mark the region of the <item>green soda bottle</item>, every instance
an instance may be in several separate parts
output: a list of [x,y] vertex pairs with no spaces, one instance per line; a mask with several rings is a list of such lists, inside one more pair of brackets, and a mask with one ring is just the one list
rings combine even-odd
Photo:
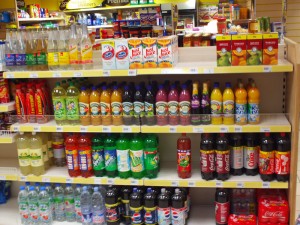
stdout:
[[108,134],[108,137],[105,139],[104,144],[105,165],[106,175],[109,177],[116,177],[118,172],[117,169],[117,160],[116,145],[115,140],[111,134]]
[[157,177],[159,166],[158,168],[159,163],[158,150],[158,146],[157,142],[156,137],[150,134],[148,134],[146,138],[144,140],[144,155],[145,167],[145,171],[146,177],[151,178],[155,178]]
[[80,92],[78,90],[74,85],[73,82],[70,82],[70,85],[68,89],[67,90],[66,106],[67,108],[67,120],[68,120],[70,124],[74,125],[79,124],[79,96]]
[[65,89],[60,86],[60,82],[56,82],[56,85],[52,92],[52,96],[54,113],[54,117],[57,124],[58,125],[63,125],[67,123],[66,110],[66,93]]
[[103,142],[100,136],[96,135],[92,140],[92,157],[93,167],[94,173],[96,177],[100,177],[105,175],[105,166],[104,151],[104,147]]
[[130,144],[129,140],[124,133],[121,133],[120,138],[116,140],[117,158],[118,174],[120,178],[128,179],[131,175],[130,165],[129,148],[129,144]]
[[130,153],[131,165],[132,177],[136,179],[140,179],[143,178],[144,174],[144,157],[143,142],[139,135],[135,133],[133,138],[130,143]]

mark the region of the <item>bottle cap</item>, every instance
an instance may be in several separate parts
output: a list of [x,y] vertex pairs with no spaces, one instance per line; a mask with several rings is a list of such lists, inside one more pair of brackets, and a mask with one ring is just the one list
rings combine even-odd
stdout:
[[93,85],[95,86],[92,86],[92,91],[96,91],[97,90],[97,86]]
[[25,185],[28,186],[30,185],[30,182],[25,182]]
[[71,183],[67,183],[66,186],[67,187],[71,187]]
[[151,85],[147,85],[147,90],[150,91],[152,90],[152,86]]
[[94,192],[98,192],[99,190],[99,188],[98,187],[94,187]]
[[113,88],[113,90],[118,90],[118,86],[116,85],[114,85]]
[[29,190],[32,191],[36,190],[35,189],[35,187],[34,186],[30,186]]
[[187,85],[186,84],[182,84],[182,89],[186,89],[187,87]]
[[81,91],[85,91],[86,89],[85,85],[84,87],[83,85],[81,88]]
[[102,90],[107,90],[107,86],[105,85],[103,85],[102,88]]
[[219,88],[219,82],[215,82],[214,84],[214,88]]
[[147,188],[147,193],[152,193],[152,189],[151,188]]
[[230,82],[226,82],[226,88],[231,88],[231,83]]
[[129,90],[129,86],[127,85],[125,85],[124,88],[125,91],[128,91]]
[[20,188],[20,192],[21,190],[25,190],[25,187],[24,186],[20,186],[19,190]]
[[40,189],[41,191],[45,191],[45,189],[46,191],[45,186],[41,186]]
[[164,89],[164,85],[160,84],[159,86],[159,90],[160,90]]
[[40,182],[36,182],[35,185],[36,186],[40,186]]
[[70,86],[74,86],[74,84],[72,81],[70,82],[69,83]]
[[140,85],[136,85],[136,90],[140,91]]
[[87,191],[87,186],[83,186],[83,191]]
[[55,185],[56,187],[60,187],[62,185],[60,183],[56,183]]

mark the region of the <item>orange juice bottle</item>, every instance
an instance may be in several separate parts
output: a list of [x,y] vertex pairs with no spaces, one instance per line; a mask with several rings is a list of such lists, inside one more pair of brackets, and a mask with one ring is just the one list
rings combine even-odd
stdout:
[[97,86],[93,86],[92,89],[92,91],[90,95],[90,108],[91,120],[91,124],[94,126],[101,125],[100,107],[100,94],[97,89]]
[[238,125],[243,125],[247,124],[247,92],[244,87],[243,83],[239,83],[239,85],[235,92],[235,112],[236,110],[235,119],[235,123]]
[[116,85],[113,86],[113,91],[111,96],[111,100],[112,118],[112,124],[115,125],[121,125],[123,124],[122,113],[122,98],[121,89],[118,89],[118,86]]
[[252,86],[253,81],[254,83],[254,79],[250,78],[248,78],[248,82],[246,90],[247,90],[247,93]]
[[234,123],[234,94],[231,87],[231,83],[227,82],[226,85],[226,87],[223,93],[223,124],[228,125],[233,125]]
[[109,92],[108,91],[107,86],[103,86],[102,88],[102,92],[100,98],[100,104],[101,110],[100,110],[102,118],[102,125],[111,125],[111,97]]
[[259,89],[257,88],[255,83],[253,81],[250,89],[249,87],[248,96],[248,123],[251,124],[258,124],[260,120],[259,111],[260,93]]
[[85,86],[82,86],[81,88],[81,92],[79,96],[79,109],[80,119],[81,125],[85,126],[90,125],[90,99],[89,94]]
[[211,97],[211,115],[212,113],[211,120],[211,124],[215,125],[219,125],[222,124],[222,115],[221,117],[222,111],[222,94],[219,88],[219,84],[220,83],[216,82],[214,84],[214,89],[212,90]]

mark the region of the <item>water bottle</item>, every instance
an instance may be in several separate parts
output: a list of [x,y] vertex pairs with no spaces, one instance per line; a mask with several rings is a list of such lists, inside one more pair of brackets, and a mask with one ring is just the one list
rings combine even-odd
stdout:
[[74,199],[75,207],[76,221],[81,223],[82,222],[81,205],[81,184],[76,184],[76,186],[74,192]]
[[53,189],[50,183],[45,183],[45,188],[49,195],[51,207],[52,219],[54,219],[55,215],[54,205],[53,190]]
[[55,188],[54,191],[54,204],[55,216],[55,220],[59,221],[63,221],[65,220],[64,203],[64,191],[61,185],[62,184],[57,183]]
[[44,186],[43,185],[40,189],[40,191],[38,200],[40,217],[40,221],[39,225],[51,225],[52,223],[52,211],[50,199],[50,195],[49,194]]
[[34,186],[31,186],[29,190],[30,190],[28,196],[28,203],[30,218],[29,224],[32,225],[39,225],[39,217],[38,200],[38,195],[36,191]]
[[105,202],[106,191],[107,193],[105,186],[101,185],[99,185],[98,188],[99,188],[99,192],[100,192],[104,201]]
[[39,194],[40,190],[40,182],[36,182],[35,185],[35,189],[38,194]]
[[65,213],[66,221],[69,222],[74,222],[75,220],[75,212],[74,195],[74,191],[71,184],[66,184],[65,193],[64,201],[65,203]]
[[20,191],[18,195],[18,199],[19,211],[21,218],[21,223],[22,225],[26,225],[29,224],[29,219],[28,202],[28,193],[25,188],[24,186],[20,186]]
[[84,186],[83,189],[81,196],[81,205],[82,221],[82,225],[92,225],[92,219],[91,202],[91,196],[89,191],[88,190],[87,186]]
[[106,225],[105,218],[105,209],[104,200],[100,192],[98,187],[94,187],[94,192],[92,196],[92,217],[93,225]]
[[30,182],[25,182],[25,190],[29,193],[30,186]]

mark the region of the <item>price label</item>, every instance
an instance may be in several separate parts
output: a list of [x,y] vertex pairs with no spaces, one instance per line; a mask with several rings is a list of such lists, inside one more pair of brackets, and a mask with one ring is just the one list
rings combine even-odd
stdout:
[[34,126],[33,129],[34,132],[40,132],[41,131],[41,127],[39,126]]
[[105,126],[103,128],[103,132],[111,132],[111,127]]
[[216,187],[223,187],[223,182],[219,181],[216,181]]
[[172,72],[168,69],[162,69],[161,72],[161,74],[170,74]]
[[7,79],[14,78],[14,74],[12,73],[6,73],[6,77]]
[[95,178],[94,180],[94,184],[101,184],[101,178]]
[[13,126],[13,131],[15,132],[19,132],[19,126]]
[[198,68],[190,68],[189,72],[192,74],[198,74]]
[[42,177],[42,182],[50,182],[50,178],[48,177]]
[[66,178],[66,183],[73,183],[73,178]]
[[124,126],[123,128],[123,132],[132,132],[132,130],[130,126]]
[[138,185],[138,180],[132,179],[130,182],[131,185]]
[[266,127],[263,127],[259,130],[262,132],[270,132],[271,129]]
[[263,71],[264,72],[268,73],[271,72],[272,72],[272,67],[270,66],[264,66]]
[[114,184],[114,179],[110,178],[107,179],[107,184],[112,185]]
[[174,126],[170,126],[169,130],[171,134],[172,133],[176,133],[177,132],[177,128]]
[[266,188],[266,189],[270,188],[270,182],[263,182],[262,184],[262,188]]
[[177,181],[172,181],[171,184],[172,187],[178,187],[179,186],[179,182]]
[[235,126],[234,129],[235,132],[242,132],[242,127],[240,126]]
[[38,74],[36,73],[30,73],[29,76],[29,78],[38,78]]
[[103,76],[105,77],[109,77],[110,75],[110,71],[108,70],[103,70]]
[[2,175],[4,176],[0,176],[0,180],[6,180],[6,176]]
[[80,128],[80,132],[87,132],[88,130],[89,129],[85,126],[81,126]]
[[58,78],[62,76],[60,72],[54,72],[52,75],[52,77]]
[[56,129],[57,132],[63,132],[63,127],[61,126],[57,126]]
[[204,132],[203,128],[198,127],[194,127],[193,129],[193,133],[203,133]]
[[244,182],[238,182],[237,184],[237,188],[244,188],[245,184],[244,186]]
[[220,130],[220,132],[227,133],[228,131],[228,127],[221,127]]
[[214,73],[214,69],[212,68],[205,68],[204,70],[204,74],[213,74]]
[[195,187],[196,186],[196,182],[194,181],[188,181],[188,186],[191,187]]
[[82,77],[83,75],[83,73],[81,72],[74,72],[73,76],[76,77]]
[[25,176],[20,176],[20,181],[24,181],[23,182],[27,181],[27,177]]
[[137,74],[137,70],[133,69],[129,69],[128,72],[128,76],[136,76]]

